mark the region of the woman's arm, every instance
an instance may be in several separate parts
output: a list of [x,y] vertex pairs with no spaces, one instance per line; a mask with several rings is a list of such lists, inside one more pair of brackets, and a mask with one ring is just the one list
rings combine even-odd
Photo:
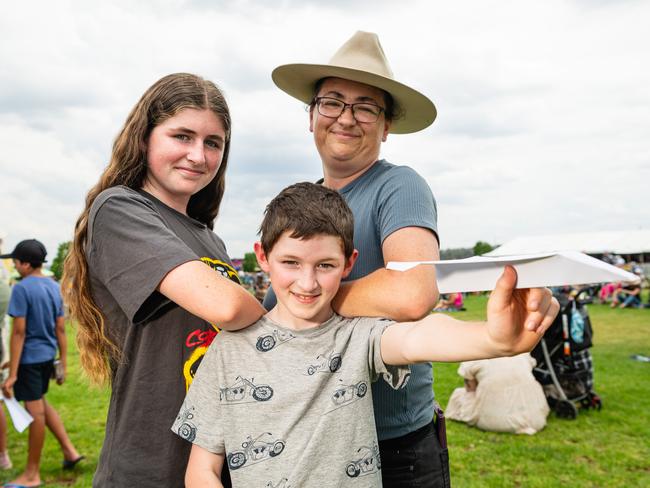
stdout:
[[158,287],[158,291],[189,312],[207,321],[227,330],[235,330],[243,328],[258,320],[266,311],[260,304],[245,288],[224,277],[200,261],[189,261],[171,270],[163,279]]
[[224,488],[220,478],[224,460],[224,455],[213,453],[195,444],[192,446],[185,477],[185,483],[187,488]]
[[[383,267],[362,278],[342,284],[332,304],[333,308],[340,314],[347,317],[360,316],[386,317],[398,321],[417,320],[429,313],[437,302],[438,296],[435,267],[431,266],[418,266],[406,272],[388,270]],[[431,230],[418,227],[406,227],[395,232],[386,238],[382,246],[384,263],[391,261],[415,261],[439,259],[438,241]]]

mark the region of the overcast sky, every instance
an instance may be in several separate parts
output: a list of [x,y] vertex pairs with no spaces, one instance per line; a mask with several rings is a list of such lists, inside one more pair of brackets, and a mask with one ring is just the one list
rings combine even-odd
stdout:
[[324,63],[357,30],[377,32],[397,79],[428,95],[438,107],[438,118],[430,128],[412,135],[390,135],[381,154],[392,162],[411,166],[425,177],[437,198],[442,247],[471,247],[478,240],[499,244],[515,237],[556,233],[650,228],[649,184],[650,169],[650,2],[640,0],[386,1],[267,1],[101,1],[11,2],[3,6],[0,23],[0,231],[6,253],[21,239],[35,237],[47,244],[50,262],[59,243],[70,239],[87,191],[97,180],[110,155],[111,144],[132,106],[152,83],[168,73],[184,71],[200,74],[222,86],[229,101],[234,122],[226,195],[215,228],[235,258],[251,250],[265,204],[288,183],[318,179],[321,169],[303,105],[274,87],[269,74],[276,65],[295,62]]

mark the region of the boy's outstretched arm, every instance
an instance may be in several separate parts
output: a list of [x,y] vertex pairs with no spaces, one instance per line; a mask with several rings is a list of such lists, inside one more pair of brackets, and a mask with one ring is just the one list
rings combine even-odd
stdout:
[[387,328],[382,337],[381,344],[382,357],[387,364],[406,364],[433,361],[443,362],[471,360],[513,355],[532,350],[553,321],[559,310],[559,304],[552,296],[549,290],[540,288],[516,290],[516,271],[508,265],[499,279],[488,301],[486,322],[463,322],[443,314],[432,314],[417,322],[395,324]]
[[185,477],[185,483],[187,488],[224,488],[220,478],[225,456],[222,454],[215,454],[193,443],[189,459]]

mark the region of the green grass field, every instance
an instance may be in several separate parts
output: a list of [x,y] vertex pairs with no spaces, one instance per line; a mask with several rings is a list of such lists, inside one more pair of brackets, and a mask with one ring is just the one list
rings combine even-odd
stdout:
[[[602,305],[591,305],[589,309],[594,331],[595,389],[603,399],[602,411],[581,412],[575,421],[557,419],[551,414],[546,429],[533,436],[520,436],[483,432],[460,423],[448,422],[452,486],[457,487],[635,487],[650,486],[650,364],[629,359],[632,354],[650,355],[650,310],[614,310]],[[90,487],[102,440],[108,392],[88,387],[80,373],[76,351],[71,347],[69,378],[62,388],[52,383],[47,399],[58,409],[76,446],[87,458],[72,472],[61,471],[62,456],[55,439],[48,432],[42,461],[42,476],[47,485],[53,487]],[[444,407],[453,389],[462,385],[462,379],[456,374],[457,364],[436,364],[434,368],[436,397]],[[9,425],[9,443],[14,469],[0,473],[2,481],[10,480],[23,469],[26,456],[27,432],[18,435]],[[460,319],[479,319],[484,315],[486,297],[469,297],[466,301],[467,311],[455,314]],[[68,330],[72,344],[73,330]]]

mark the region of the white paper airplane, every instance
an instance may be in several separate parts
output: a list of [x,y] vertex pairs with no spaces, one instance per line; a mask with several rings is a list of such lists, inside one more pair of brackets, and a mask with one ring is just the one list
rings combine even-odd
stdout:
[[393,261],[387,263],[386,268],[390,270],[405,271],[419,265],[435,265],[439,293],[482,291],[492,290],[506,265],[512,265],[518,273],[517,288],[531,288],[613,282],[639,282],[639,276],[582,253],[573,251],[560,252],[490,257],[475,256],[467,259],[432,261],[399,262]]

